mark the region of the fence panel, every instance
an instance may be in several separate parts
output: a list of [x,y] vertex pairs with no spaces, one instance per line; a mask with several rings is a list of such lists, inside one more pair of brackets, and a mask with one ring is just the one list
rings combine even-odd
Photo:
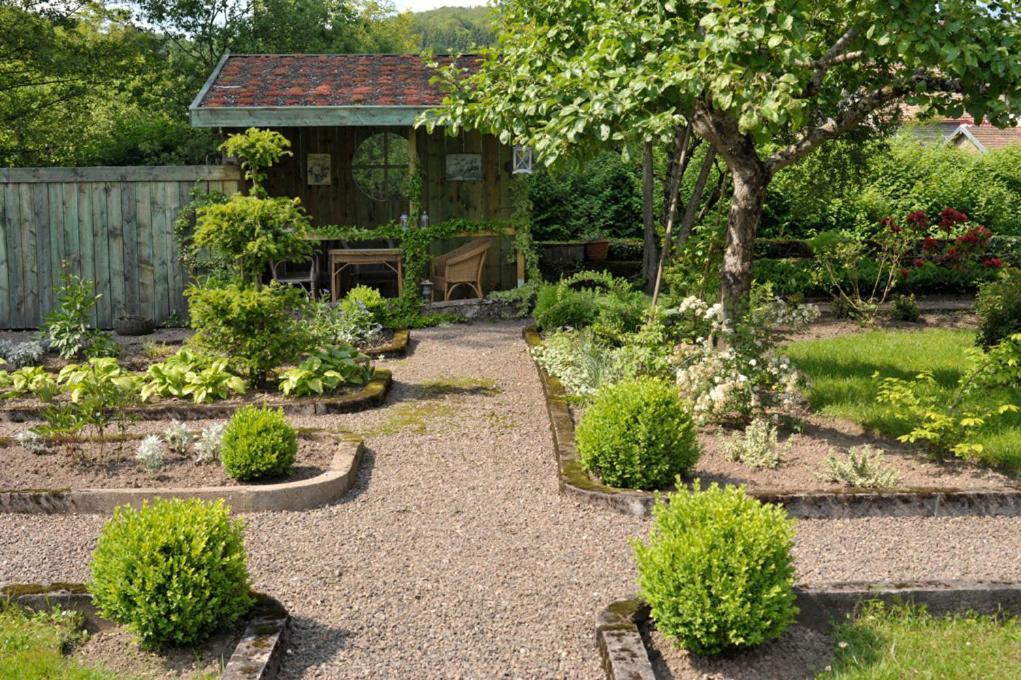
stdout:
[[186,281],[174,232],[178,212],[187,205],[192,190],[220,189],[232,194],[240,188],[240,174],[235,166],[156,166],[148,167],[36,168],[0,168],[0,329],[38,328],[54,304],[53,288],[60,280],[61,266],[95,282],[97,292],[103,295],[92,322],[110,328],[115,317],[124,314],[141,314],[162,323],[172,315],[185,316],[183,291]]

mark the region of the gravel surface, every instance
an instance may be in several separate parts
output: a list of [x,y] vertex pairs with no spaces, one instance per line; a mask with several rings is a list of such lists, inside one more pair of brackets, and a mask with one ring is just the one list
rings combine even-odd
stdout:
[[[647,521],[574,503],[558,495],[547,417],[539,383],[516,322],[415,331],[411,356],[383,364],[394,369],[396,384],[386,408],[358,414],[292,419],[296,425],[340,428],[366,434],[368,450],[355,490],[335,506],[302,513],[262,513],[248,516],[247,544],[256,587],[281,599],[294,616],[292,643],[282,671],[285,678],[602,678],[593,640],[593,616],[608,603],[635,591],[629,538],[645,533]],[[801,522],[796,556],[802,580],[812,582],[877,578],[978,578],[1021,579],[1021,520],[1004,518],[910,519]],[[103,518],[0,515],[0,583],[85,579],[91,547]]]

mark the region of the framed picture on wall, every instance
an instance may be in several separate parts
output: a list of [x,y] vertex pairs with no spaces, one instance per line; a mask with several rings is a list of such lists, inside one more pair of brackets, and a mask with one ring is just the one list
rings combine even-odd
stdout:
[[446,154],[446,179],[456,181],[477,181],[482,180],[482,159],[481,154]]
[[331,158],[330,154],[310,153],[307,156],[307,182],[309,186],[326,185],[331,185]]

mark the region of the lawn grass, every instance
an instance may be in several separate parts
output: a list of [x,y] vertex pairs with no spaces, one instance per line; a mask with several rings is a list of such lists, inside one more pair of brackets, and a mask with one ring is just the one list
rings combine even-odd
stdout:
[[[892,408],[876,401],[879,381],[871,376],[877,372],[883,377],[912,379],[922,370],[932,371],[942,393],[949,399],[958,380],[971,364],[967,351],[974,347],[974,333],[967,330],[932,329],[916,331],[875,330],[832,338],[791,343],[784,351],[813,383],[807,395],[812,409],[825,414],[855,421],[870,430],[894,437],[907,433],[912,426],[896,418]],[[984,462],[1014,476],[1021,476],[1021,412],[991,418],[981,431],[976,441],[985,447],[979,458]],[[1021,406],[1021,394],[1010,389],[987,392],[984,399],[991,405],[1011,403]]]
[[1016,618],[999,619],[995,617],[971,615],[929,616],[923,608],[904,605],[885,606],[880,602],[867,603],[854,620],[836,627],[835,636],[838,642],[834,660],[829,669],[817,677],[828,680],[899,680],[906,678],[933,680],[1007,680],[1021,677],[1021,622]]
[[57,611],[42,613],[30,613],[16,606],[6,606],[0,603],[0,680],[116,680],[118,676],[104,671],[79,666],[64,656],[64,652],[80,639],[80,620],[77,614]]

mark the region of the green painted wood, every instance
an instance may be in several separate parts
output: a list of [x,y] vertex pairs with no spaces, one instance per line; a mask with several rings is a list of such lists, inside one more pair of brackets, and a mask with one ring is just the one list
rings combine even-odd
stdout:
[[127,313],[125,293],[124,258],[124,239],[121,194],[121,183],[112,183],[108,185],[107,204],[107,226],[109,254],[110,288],[111,313],[113,318]]
[[108,207],[109,185],[105,183],[96,183],[93,190],[93,218],[92,222],[93,242],[93,247],[95,259],[95,270],[93,279],[96,291],[101,296],[96,306],[96,322],[99,327],[108,328],[112,326],[112,293],[109,250],[110,244],[108,217]]
[[165,238],[166,224],[166,198],[165,185],[160,184],[151,186],[150,200],[151,204],[151,222],[150,226],[152,243],[154,286],[154,313],[156,318],[166,318],[169,314],[169,285],[166,273],[167,259]]
[[63,238],[64,234],[63,215],[63,185],[59,183],[46,184],[48,193],[48,211],[50,247],[50,276],[47,286],[48,293],[47,306],[47,311],[51,310],[56,302],[54,292],[55,287],[60,284],[62,269],[61,265],[64,254],[64,247]]
[[318,106],[312,107],[287,106],[283,107],[244,107],[191,108],[190,114],[192,127],[240,128],[255,127],[319,127],[334,126],[353,127],[398,126],[407,127],[413,125],[417,118],[427,108],[412,106]]
[[64,248],[62,266],[73,272],[81,274],[81,262],[80,243],[78,223],[78,194],[77,185],[70,183],[61,183],[62,188],[63,238]]
[[7,245],[9,270],[7,275],[9,284],[8,300],[9,328],[22,328],[21,305],[20,298],[22,294],[21,263],[20,202],[19,198],[20,194],[17,185],[7,185],[3,187],[5,199],[4,229]]
[[19,200],[20,224],[22,247],[21,253],[22,267],[22,279],[21,312],[22,322],[25,327],[36,326],[39,310],[37,245],[35,236],[36,232],[33,220],[33,205],[31,187],[23,184],[19,186]]
[[32,203],[31,219],[32,223],[32,237],[36,245],[36,297],[35,324],[41,323],[47,310],[52,306],[53,296],[51,285],[51,240],[48,226],[49,222],[49,193],[47,185],[36,185],[31,187]]
[[180,187],[175,183],[165,183],[163,187],[165,192],[165,202],[166,224],[164,235],[164,250],[166,259],[165,270],[167,277],[168,301],[168,315],[182,316],[184,308],[180,308],[178,303],[183,287],[183,272],[180,260],[174,228],[177,215],[180,209]]
[[11,320],[11,305],[10,295],[11,291],[10,276],[11,269],[9,261],[9,231],[6,218],[8,205],[6,193],[0,186],[0,227],[4,227],[0,231],[0,320]]
[[[79,251],[82,256],[81,278],[96,281],[96,252],[93,246],[93,238],[92,223],[95,217],[92,208],[95,189],[95,184],[79,184],[78,189],[78,233]],[[91,322],[94,324],[98,323],[98,314],[93,309]]]
[[124,267],[124,302],[127,313],[136,315],[141,313],[139,301],[139,278],[137,212],[134,183],[123,183],[120,188],[121,215]]
[[232,165],[208,165],[206,166],[127,166],[123,167],[25,168],[0,168],[0,183],[97,182],[176,182],[181,181],[192,182],[200,180],[239,181],[241,177],[239,168]]
[[160,318],[156,314],[155,296],[154,287],[155,275],[153,261],[153,247],[151,223],[150,190],[152,185],[139,183],[135,185],[136,193],[137,243],[139,278],[140,314],[156,319]]

